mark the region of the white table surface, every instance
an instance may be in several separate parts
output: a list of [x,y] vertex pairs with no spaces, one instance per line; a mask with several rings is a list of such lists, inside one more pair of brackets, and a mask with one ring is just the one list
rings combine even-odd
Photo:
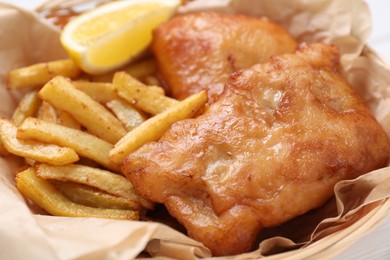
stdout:
[[[379,227],[367,234],[360,239],[354,244],[335,258],[333,260],[347,260],[364,259],[385,260],[390,259],[390,215]],[[371,47],[383,58],[390,63],[390,1],[386,0],[366,0],[370,7],[372,13],[373,25],[373,30],[372,35],[368,42]],[[30,9],[32,9],[45,1],[41,0],[0,0],[0,2],[7,2]]]

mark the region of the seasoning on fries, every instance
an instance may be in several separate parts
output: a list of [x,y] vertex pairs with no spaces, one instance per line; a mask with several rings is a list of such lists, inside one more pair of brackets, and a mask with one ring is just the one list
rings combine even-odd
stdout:
[[[0,119],[0,151],[2,155],[12,154],[24,158],[25,165],[16,177],[16,185],[21,193],[50,214],[60,216],[93,217],[136,220],[147,211],[154,208],[154,203],[145,199],[136,193],[130,181],[121,174],[120,165],[127,154],[148,142],[156,140],[176,121],[194,116],[207,103],[207,93],[201,92],[181,101],[166,96],[163,88],[159,86],[156,62],[154,58],[140,56],[136,61],[115,70],[109,70],[96,64],[87,64],[90,71],[80,69],[81,65],[77,59],[64,59],[35,64],[10,71],[8,78],[8,89],[26,92],[10,119]],[[180,3],[176,0],[170,0],[168,7],[147,4],[148,9],[158,7],[152,14],[159,16],[159,23],[169,18]],[[62,37],[63,42],[69,43],[70,38]],[[158,24],[150,23],[148,31]],[[149,36],[145,35],[145,44],[150,41]],[[73,46],[66,45],[68,50]],[[138,25],[145,29],[142,24]]]
[[44,179],[66,181],[82,184],[99,189],[109,194],[132,200],[135,203],[141,205],[145,208],[149,209],[153,209],[153,203],[147,201],[135,193],[132,185],[123,175],[119,175],[108,171],[92,167],[82,165],[72,164],[61,166],[56,166],[44,164],[41,164],[36,167],[38,176]]
[[142,112],[143,111],[138,110],[128,103],[120,99],[114,99],[106,103],[106,105],[115,115],[122,123],[126,128],[127,132],[133,129],[142,123],[147,119],[147,117],[146,113]]
[[37,112],[40,107],[41,101],[38,96],[37,91],[31,91],[24,95],[18,106],[15,110],[11,118],[11,120],[15,125],[19,125],[24,119],[30,116],[32,116]]
[[70,114],[93,134],[111,143],[116,143],[120,138],[126,134],[126,131],[124,127],[117,118],[116,118],[102,105],[83,92],[74,87],[72,83],[64,77],[58,76],[49,81],[39,92],[39,97],[49,102],[54,106],[69,113]]
[[[145,85],[149,78],[155,79],[155,60],[146,59],[128,67],[123,71],[97,76],[76,73],[69,75],[70,68],[65,66],[69,61],[57,61],[49,62],[49,66],[56,65],[58,69],[49,77],[47,71],[42,70],[42,65],[34,65],[10,72],[11,82],[27,82],[30,77],[28,73],[19,73],[25,71],[34,71],[34,75],[39,81],[21,100],[10,120],[0,119],[0,139],[3,150],[2,155],[13,154],[24,158],[27,168],[17,174],[17,188],[27,197],[50,214],[62,216],[95,217],[122,219],[137,219],[147,211],[154,208],[155,204],[137,195],[130,182],[122,175],[119,167],[126,155],[149,141],[157,140],[173,122],[186,118],[191,117],[207,103],[207,94],[203,91],[183,101],[179,101],[165,96],[164,88],[154,85]],[[9,86],[14,89],[32,87],[26,83]],[[112,82],[101,82],[103,78],[112,80]],[[87,81],[86,79],[95,79],[100,81]]]
[[89,186],[71,182],[58,181],[58,182],[53,181],[53,185],[64,195],[70,200],[78,204],[97,208],[118,209],[126,209],[140,211],[145,209],[137,202],[131,199],[126,198],[117,196],[107,193],[95,188]]
[[[133,63],[129,65],[120,70],[128,74],[129,74],[143,82],[147,81],[149,77],[153,77],[151,76],[157,73],[157,68],[156,61],[152,58],[148,58],[148,59],[137,61],[139,62]],[[105,74],[97,75],[91,75],[90,78],[93,82],[112,82],[112,80],[116,71],[112,72],[110,72]]]
[[59,112],[58,110],[57,116],[58,124],[71,128],[80,130],[81,128],[81,124],[76,120],[68,113],[64,111],[60,110]]
[[68,59],[63,59],[65,60],[60,60],[36,64],[26,67],[14,70],[9,73],[8,80],[8,88],[11,89],[32,88],[37,87],[41,87],[54,77],[60,75],[71,78],[75,78],[81,74],[81,70],[79,68],[72,60]]
[[16,179],[16,186],[21,193],[30,199],[40,207],[49,213],[58,216],[81,217],[90,217],[105,218],[120,219],[135,220],[139,219],[139,215],[137,211],[130,210],[110,209],[105,209],[89,207],[72,202],[63,195],[49,182],[41,178],[37,177],[35,169],[31,167],[17,174]]
[[146,86],[136,79],[132,77],[128,74],[123,72],[119,72],[115,74],[113,81],[114,87],[117,94],[124,99],[138,108],[144,111],[153,115],[156,115],[166,110],[171,107],[179,102],[176,100],[165,96],[160,92],[155,90],[155,88],[151,88]]
[[88,158],[111,170],[118,172],[119,170],[118,166],[113,163],[109,160],[109,153],[113,146],[113,145],[91,134],[76,129],[72,129],[61,125],[48,122],[35,118],[28,118],[19,126],[17,137],[23,139],[30,139],[37,140],[48,143],[56,144],[60,146],[72,148],[74,150],[81,156]]
[[53,123],[57,123],[58,119],[57,113],[55,108],[49,103],[47,101],[43,101],[40,106],[37,113],[37,118],[41,119],[41,120]]
[[34,160],[39,162],[48,163],[53,165],[57,165],[68,164],[78,161],[79,157],[76,152],[72,149],[67,147],[61,147],[54,144],[49,144],[35,141],[31,140],[21,140],[17,138],[17,127],[7,120],[3,119],[0,119],[0,136],[2,143],[7,151],[12,154]]
[[207,102],[207,93],[204,91],[195,94],[175,105],[163,112],[149,119],[139,126],[125,135],[120,141],[116,143],[114,147],[110,152],[110,159],[114,162],[119,164],[124,160],[127,155],[140,147],[145,143],[158,140],[173,123],[180,120],[194,116]]
[[105,103],[117,98],[117,95],[114,90],[112,83],[104,82],[93,82],[82,80],[75,80],[77,81],[73,81],[73,85],[78,89],[82,91],[88,95],[96,101],[100,103]]

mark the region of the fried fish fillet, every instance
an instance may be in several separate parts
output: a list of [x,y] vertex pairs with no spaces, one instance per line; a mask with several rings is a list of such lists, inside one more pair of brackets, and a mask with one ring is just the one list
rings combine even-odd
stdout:
[[199,117],[178,122],[171,127],[159,141],[147,144],[128,156],[122,169],[137,191],[146,198],[159,203],[164,203],[171,215],[185,226],[190,236],[204,243],[216,255],[227,255],[238,254],[250,250],[262,228],[276,226],[321,205],[332,196],[335,183],[341,180],[354,178],[369,171],[388,165],[390,146],[387,136],[362,99],[355,92],[338,71],[339,53],[335,46],[319,44],[302,45],[296,53],[275,56],[268,62],[237,72],[228,80],[221,98]]
[[297,46],[295,39],[285,30],[280,26],[265,19],[254,18],[242,15],[230,15],[211,12],[200,12],[180,16],[159,27],[154,33],[152,48],[157,60],[159,71],[166,86],[170,91],[172,96],[178,99],[183,99],[204,89],[208,90],[210,104],[215,102],[223,91],[224,84],[232,72],[245,68],[264,61],[273,55],[294,52]]

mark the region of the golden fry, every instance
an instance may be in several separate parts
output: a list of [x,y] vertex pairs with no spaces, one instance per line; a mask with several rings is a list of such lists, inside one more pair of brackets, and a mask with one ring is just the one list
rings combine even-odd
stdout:
[[[142,81],[144,83],[149,86],[157,86],[159,85],[159,81],[157,77],[155,76],[146,76],[148,77],[144,77]],[[165,95],[165,90],[164,93]]]
[[73,86],[71,82],[63,77],[59,76],[54,78],[50,81],[39,91],[39,95],[42,99],[47,101],[57,108],[67,112],[71,115],[84,126],[86,127],[89,132],[111,143],[116,143],[120,138],[126,134],[126,130],[119,120],[102,105],[80,90]]
[[53,123],[57,123],[58,119],[56,110],[51,104],[46,101],[42,101],[41,105],[38,110],[37,117],[38,118],[45,121]]
[[123,72],[116,72],[113,81],[114,88],[118,95],[139,109],[148,113],[154,115],[158,114],[179,103],[179,101],[165,96],[160,94],[155,91],[151,91],[150,87],[145,86],[145,85],[129,75]]
[[64,181],[68,181],[86,185],[96,188],[113,195],[129,199],[148,209],[153,208],[153,204],[136,194],[132,185],[128,179],[123,176],[104,170],[87,166],[74,164],[60,166],[56,166],[44,164],[37,165],[37,175],[42,178],[46,179]]
[[19,127],[17,134],[18,138],[27,139],[33,139],[48,143],[56,144],[62,146],[71,148],[81,156],[88,158],[113,171],[119,171],[118,167],[109,160],[109,153],[113,146],[113,145],[95,136],[79,130],[70,128],[56,124],[47,122],[36,118],[27,118]]
[[41,103],[41,101],[38,96],[38,92],[36,91],[27,92],[21,100],[18,106],[14,112],[11,118],[12,123],[16,124],[14,125],[18,125],[26,118],[32,116],[34,116],[37,112]]
[[139,62],[132,64],[127,67],[123,68],[123,71],[135,78],[139,79],[148,76],[153,75],[157,72],[157,68],[156,61],[153,59],[146,59],[148,60],[143,60]]
[[114,90],[112,83],[95,82],[83,81],[73,81],[74,86],[78,89],[82,91],[87,94],[95,100],[101,103],[105,103],[110,101],[111,100],[118,98],[118,97]]
[[20,140],[16,138],[17,132],[17,127],[7,120],[4,119],[0,119],[0,137],[5,148],[11,153],[15,155],[31,159],[40,162],[47,163],[55,165],[59,165],[72,163],[78,161],[79,159],[78,155],[73,149],[65,147],[61,147],[53,144],[47,144],[35,141],[25,140]]
[[21,193],[47,212],[52,215],[58,216],[81,217],[109,218],[116,219],[139,220],[139,216],[138,212],[130,210],[110,209],[101,209],[80,205],[73,202],[68,199],[57,190],[50,182],[40,178],[36,174],[34,168],[28,168],[28,169],[18,173],[16,177],[16,186]]
[[207,92],[203,91],[191,96],[165,111],[149,119],[139,126],[125,135],[120,141],[116,143],[114,147],[110,152],[110,159],[117,164],[121,164],[127,155],[140,147],[145,143],[158,140],[173,123],[180,120],[191,117],[204,106],[207,101]]
[[73,61],[69,59],[61,60],[35,64],[27,67],[16,69],[10,72],[8,76],[8,88],[13,89],[35,87],[41,87],[54,77],[60,75],[71,78],[75,78],[80,75],[81,71],[77,65]]
[[87,206],[101,208],[124,209],[136,210],[140,210],[144,209],[138,205],[140,204],[130,199],[116,196],[106,193],[94,188],[88,186],[70,182],[65,182],[59,181],[53,184],[60,192],[73,202]]
[[[79,80],[81,81],[73,81],[73,85],[78,89],[84,92],[94,99],[95,100],[101,103],[105,103],[118,98],[120,96],[118,96],[112,83],[96,82],[83,81]],[[165,93],[164,89],[160,87],[156,86],[148,86],[149,91],[155,91],[156,93],[157,94],[164,95]]]
[[156,96],[157,95],[165,96],[165,91],[162,87],[151,85],[149,86],[145,86],[148,90],[149,91],[154,92]]
[[127,131],[129,131],[133,129],[139,125],[147,119],[147,115],[144,113],[138,110],[126,102],[117,98],[106,103],[106,105],[115,115],[122,123],[125,126]]
[[68,113],[64,111],[60,110],[58,113],[58,124],[63,125],[63,126],[79,130],[81,129],[81,124],[76,120]]
[[[156,74],[157,70],[157,68],[156,63],[154,59],[146,59],[129,65],[121,70],[129,74],[133,77],[138,79],[142,79],[145,77]],[[112,82],[112,81],[114,74],[113,72],[101,75],[93,76],[92,77],[92,81],[103,82]]]

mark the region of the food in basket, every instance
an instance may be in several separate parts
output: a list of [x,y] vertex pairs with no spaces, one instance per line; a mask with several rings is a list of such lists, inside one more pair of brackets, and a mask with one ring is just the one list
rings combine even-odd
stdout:
[[[156,141],[174,121],[190,117],[202,109],[207,101],[207,92],[201,92],[182,101],[166,97],[163,88],[156,86],[148,86],[125,72],[129,71],[141,78],[152,76],[155,70],[144,64],[154,67],[154,63],[144,60],[132,65],[113,75],[108,74],[95,78],[108,79],[112,82],[93,82],[84,80],[95,76],[81,74],[74,80],[64,77],[69,75],[66,64],[72,64],[71,60],[60,60],[46,63],[41,63],[11,71],[9,75],[19,83],[10,85],[10,90],[21,89],[26,92],[10,119],[0,119],[0,140],[4,150],[2,154],[10,154],[25,158],[25,164],[16,175],[16,185],[20,192],[48,213],[54,215],[76,217],[92,217],[137,220],[145,215],[145,211],[154,209],[154,203],[141,198],[134,190],[131,183],[121,174],[119,165],[128,152],[150,141]],[[31,76],[38,79],[33,85],[28,83]],[[54,64],[60,69],[48,70]]]
[[16,185],[20,192],[50,214],[58,216],[81,217],[86,217],[109,218],[118,219],[135,220],[139,219],[139,213],[131,209],[119,209],[91,207],[75,203],[70,200],[55,188],[53,184],[37,176],[35,168],[31,167],[19,172],[16,177]]
[[233,72],[264,61],[273,55],[294,52],[297,46],[295,39],[282,27],[266,19],[260,19],[242,15],[230,15],[211,12],[199,12],[192,14],[178,16],[157,28],[154,32],[152,43],[152,48],[155,54],[159,69],[164,81],[172,96],[180,100],[202,90],[208,90],[209,103],[215,102],[223,91],[225,82]]
[[[45,142],[72,148],[81,158],[75,165],[55,166],[51,162],[40,161],[39,157],[24,156],[26,164],[17,175],[16,183],[21,192],[52,215],[131,219],[142,218],[145,211],[153,209],[153,202],[141,199],[128,181],[128,195],[118,192],[111,185],[103,186],[119,170],[118,165],[130,152],[140,147],[129,160],[145,160],[145,165],[124,166],[138,191],[147,198],[166,204],[172,215],[178,218],[187,228],[191,236],[209,246],[215,255],[239,253],[250,249],[259,230],[266,226],[276,225],[321,204],[331,193],[333,185],[340,176],[320,175],[321,166],[318,162],[322,160],[330,172],[341,172],[342,178],[352,178],[369,170],[386,165],[388,149],[387,138],[361,101],[341,78],[337,71],[338,58],[333,47],[313,45],[302,49],[298,54],[276,57],[270,62],[234,74],[221,101],[212,106],[203,108],[207,95],[201,92],[181,102],[165,95],[161,87],[147,86],[128,75],[124,71],[151,85],[159,84],[155,77],[155,61],[149,57],[134,66],[100,75],[89,75],[81,72],[74,61],[64,60],[35,65],[25,69],[38,72],[39,82],[31,85],[27,75],[20,75],[24,70],[14,71],[17,79],[13,89],[31,87],[39,88],[47,83],[46,89],[64,86],[73,93],[78,89],[89,96],[78,101],[89,100],[76,109],[67,109],[71,104],[60,107],[57,101],[62,95],[50,97],[41,92],[42,101],[35,90],[27,94],[15,112],[10,122],[3,119],[2,124],[12,129],[15,142],[28,143],[35,149]],[[227,52],[234,50],[234,55],[226,54],[217,55],[218,66],[229,65],[220,74],[210,69],[214,79],[228,80],[231,73],[265,60],[274,53],[266,53],[264,57],[255,57],[257,52],[252,43],[233,36],[237,42],[223,49]],[[196,55],[186,57],[186,53],[166,55],[163,49],[169,45],[154,43],[156,58],[164,56],[172,61],[159,60],[159,70],[169,87],[168,78],[186,80],[180,73],[163,74],[163,69],[175,64],[177,58],[192,59],[189,65],[199,64],[199,72],[209,72],[206,66],[215,64],[195,60]],[[85,121],[105,114],[109,109],[117,119],[113,125],[121,125],[121,141],[109,143]],[[287,205],[285,215],[271,215],[264,222],[251,206],[261,200],[263,195],[271,201]],[[272,31],[273,39],[284,39],[286,46],[281,46],[271,40],[260,46],[270,48],[277,47],[278,51],[292,53],[296,46],[296,41],[278,26],[262,20],[268,29],[277,27],[280,34]],[[344,153],[335,152],[339,147],[343,152],[347,149],[334,143],[334,139],[355,140],[362,137],[367,139],[359,143],[345,143],[363,150],[348,159]],[[288,119],[293,121],[291,134],[275,141],[280,135],[276,134],[268,139],[260,139],[274,126],[280,124],[280,131],[289,126]],[[265,90],[251,88],[259,82],[268,83],[257,77],[263,74],[275,76],[272,80],[283,82],[266,86]],[[303,159],[298,162],[277,164],[277,156],[264,159],[268,152],[274,156],[278,151],[285,157]],[[174,125],[160,141],[158,140],[174,121],[199,114],[203,109],[206,114],[193,121],[184,121]],[[203,141],[183,144],[188,140],[187,130],[197,138],[197,131],[205,129]],[[190,215],[195,204],[200,210],[192,216],[184,216],[182,205],[187,204]],[[216,22],[224,31],[237,32],[232,21],[227,25]],[[161,151],[152,151],[158,158],[144,158],[149,147],[160,147]],[[340,104],[360,109],[345,111],[345,119],[340,119]],[[272,170],[265,179],[256,175],[256,171],[268,167]],[[310,84],[299,86],[293,95],[296,78],[303,82],[316,82],[311,90]],[[215,13],[191,14],[187,17],[224,17]],[[265,142],[260,145],[271,148],[262,154],[255,149],[259,139]],[[294,196],[278,200],[278,194],[289,194],[287,180],[292,182],[290,191]],[[296,170],[293,176],[287,174],[287,169],[296,169],[300,166],[310,168],[307,172]],[[88,116],[76,119],[78,112],[84,109],[94,111]],[[230,16],[247,22],[253,25],[255,19],[242,16]],[[156,170],[156,182],[146,182],[151,179],[149,169]],[[246,174],[231,175],[229,171],[240,170],[242,165]],[[202,179],[192,174],[194,170],[205,170]],[[207,161],[198,164],[203,167],[195,169],[194,164],[206,155]],[[309,195],[300,200],[297,191],[306,191]],[[44,70],[51,64],[60,64],[56,70]],[[305,99],[302,89],[310,89],[308,97],[320,97]],[[167,153],[163,145],[178,144]],[[198,73],[184,69],[188,76],[197,77]],[[202,43],[202,34],[196,34],[195,43]],[[197,154],[192,154],[200,144],[204,150]],[[271,145],[279,141],[291,144],[286,146]],[[246,157],[245,149],[251,150],[253,158]],[[375,135],[380,141],[375,154]],[[197,228],[205,223],[212,223],[203,230]],[[349,120],[356,113],[361,121]],[[251,50],[256,53],[246,53],[241,57],[242,50]],[[309,78],[302,77],[304,71],[310,71]],[[280,176],[275,172],[279,164],[282,170]],[[356,129],[360,123],[364,126],[359,134]],[[366,163],[371,151],[373,155],[372,162]],[[167,173],[165,168],[176,167],[173,172]],[[243,65],[249,57],[257,60]],[[244,125],[233,123],[241,120],[249,123]],[[215,103],[219,94],[210,96]],[[231,147],[229,142],[235,142],[234,149],[227,151]],[[207,53],[206,58],[213,57],[213,51]],[[205,128],[205,118],[212,124]],[[220,123],[227,123],[225,128],[218,128]],[[220,33],[212,30],[213,39]],[[321,139],[326,133],[333,138]],[[266,66],[270,68],[269,73],[263,73]],[[339,100],[342,91],[348,94]],[[175,40],[176,47],[184,42]],[[219,88],[201,87],[212,91]],[[225,44],[232,43],[221,36]],[[305,118],[301,124],[295,118]],[[373,131],[363,136],[371,126]],[[284,212],[277,206],[274,212]],[[191,90],[179,86],[177,90]],[[279,121],[286,114],[286,122]],[[74,80],[65,79],[57,75],[69,77]],[[304,117],[311,111],[313,117]],[[232,121],[217,120],[226,117]],[[188,129],[184,126],[194,126],[198,128]],[[312,141],[317,135],[321,141]],[[151,141],[159,141],[154,144],[144,144]],[[192,37],[188,42],[194,47]],[[253,126],[261,131],[251,131]],[[225,169],[230,174],[222,176]],[[319,191],[318,198],[312,195]],[[120,149],[113,149],[115,143]],[[324,126],[319,132],[318,125]],[[307,134],[302,129],[311,130]],[[349,165],[357,161],[357,166]],[[336,85],[322,84],[332,82]],[[333,87],[340,86],[341,91]],[[184,139],[176,141],[179,136]],[[294,132],[297,128],[303,131]],[[124,135],[123,129],[129,133]]]
[[180,121],[173,125],[158,142],[148,143],[127,157],[122,170],[130,180],[139,194],[152,201],[165,204],[170,214],[185,226],[190,236],[202,242],[216,255],[240,254],[251,249],[261,229],[279,225],[325,203],[333,194],[334,185],[340,180],[353,178],[388,164],[390,147],[388,137],[365,103],[345,80],[339,71],[339,56],[337,47],[320,43],[301,46],[295,54],[286,54],[272,57],[269,61],[235,73],[227,81],[223,94],[205,113],[197,118]]

